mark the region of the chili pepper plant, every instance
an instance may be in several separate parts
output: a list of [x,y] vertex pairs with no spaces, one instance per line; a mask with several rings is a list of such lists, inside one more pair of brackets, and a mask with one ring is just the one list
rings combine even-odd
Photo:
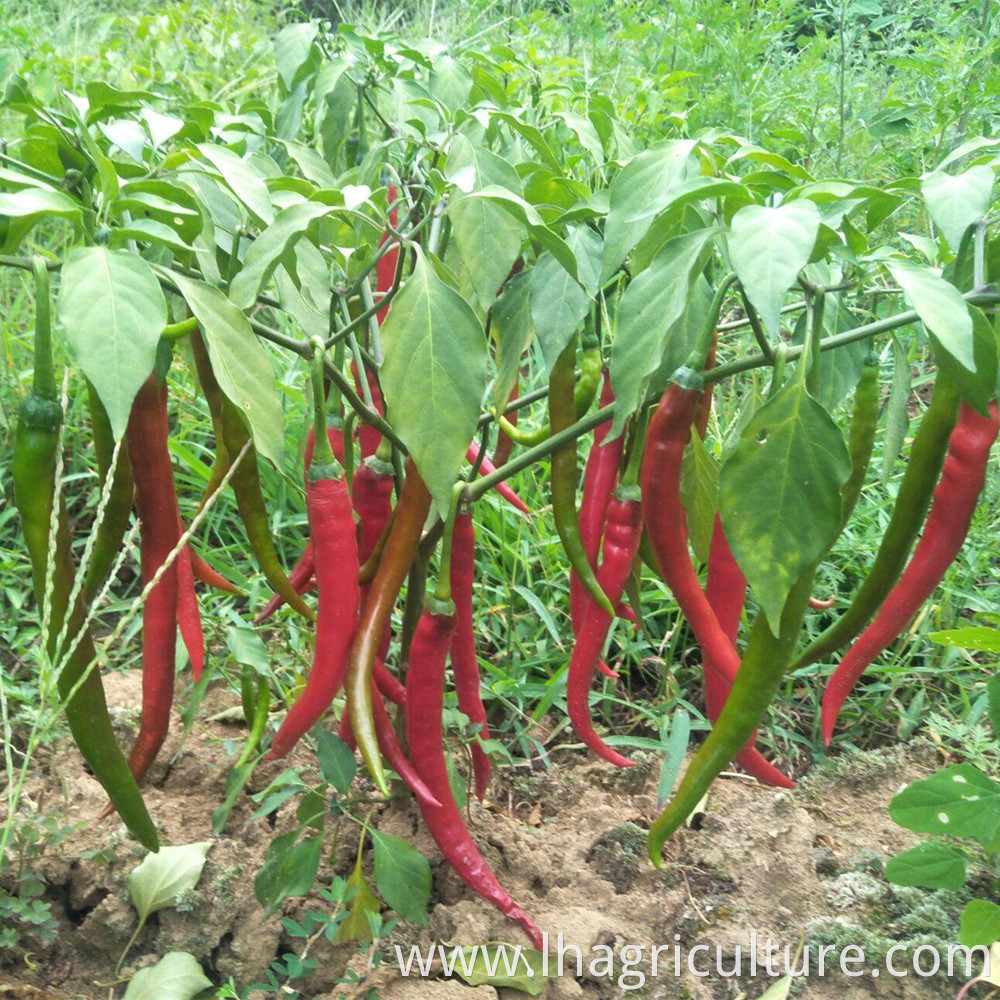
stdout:
[[[162,839],[141,792],[171,726],[190,723],[225,659],[204,602],[209,588],[226,594],[227,615],[239,622],[240,695],[250,735],[212,821],[219,831],[257,763],[316,748],[322,784],[281,778],[262,795],[265,814],[300,792],[299,827],[277,839],[256,888],[270,908],[299,887],[278,884],[288,859],[314,875],[330,809],[353,816],[381,849],[412,862],[412,850],[378,831],[378,815],[410,793],[444,860],[538,946],[543,930],[487,866],[455,796],[454,763],[484,800],[497,780],[504,703],[483,682],[478,638],[477,525],[487,495],[513,518],[551,518],[566,558],[565,654],[551,659],[549,706],[569,719],[565,736],[616,769],[663,724],[674,663],[664,662],[652,698],[632,702],[637,733],[594,715],[593,696],[623,683],[607,656],[617,636],[651,648],[663,608],[641,604],[642,580],[658,579],[680,612],[674,627],[697,652],[704,679],[680,694],[712,724],[660,815],[648,817],[651,863],[733,761],[763,784],[790,788],[799,776],[760,739],[790,669],[810,665],[823,697],[822,738],[836,741],[839,715],[865,696],[864,670],[904,631],[962,549],[997,434],[998,217],[991,214],[998,140],[977,138],[948,151],[924,176],[866,180],[821,175],[723,128],[689,134],[680,123],[635,134],[607,100],[538,89],[510,49],[440,51],[387,36],[300,22],[276,36],[277,91],[271,102],[96,85],[43,104],[29,80],[10,76],[2,100],[5,121],[21,120],[0,152],[0,266],[22,271],[35,299],[35,371],[18,416],[12,485],[33,574],[44,710],[65,713],[73,739],[127,830],[152,852]],[[877,554],[854,589],[828,596],[816,584],[874,471],[868,467],[879,435],[890,466],[906,443],[906,464]],[[142,721],[127,754],[115,742],[101,683],[129,620],[141,617]],[[87,399],[99,503],[89,510],[62,475],[64,406],[79,394]],[[230,580],[205,528],[220,497],[231,495],[246,538],[244,564]],[[176,418],[202,419],[213,446],[199,477],[176,478],[171,440]],[[281,685],[267,669],[268,647],[291,632],[303,650],[300,684]],[[97,636],[93,620],[126,585],[131,570],[142,590],[110,633]],[[934,383],[918,413],[907,410],[914,364]],[[517,491],[528,480],[544,482],[552,505],[530,510]],[[716,392],[738,402],[738,418],[724,423],[712,403]],[[178,631],[197,684],[175,675]],[[379,887],[405,917],[420,918],[405,897]],[[453,760],[455,702],[466,722]]]

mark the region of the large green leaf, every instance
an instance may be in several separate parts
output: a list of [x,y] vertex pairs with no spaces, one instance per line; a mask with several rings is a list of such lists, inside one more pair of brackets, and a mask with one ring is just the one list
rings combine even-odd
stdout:
[[97,247],[73,249],[63,265],[58,310],[71,351],[87,376],[95,386],[108,414],[116,440],[124,435],[133,401],[138,390],[153,370],[159,340],[167,321],[166,303],[157,278],[146,262],[132,253]]
[[315,731],[317,739],[317,760],[323,780],[334,787],[342,795],[347,795],[356,774],[357,766],[353,752],[341,738],[321,727],[317,727]]
[[620,433],[625,421],[642,403],[652,376],[661,366],[668,342],[688,310],[693,286],[703,266],[703,253],[715,234],[715,230],[701,230],[674,238],[657,254],[651,266],[628,285],[619,305],[616,334],[612,347],[610,374],[617,401],[613,429],[614,434]]
[[241,309],[249,309],[254,303],[261,289],[271,276],[278,265],[286,261],[296,242],[301,239],[318,219],[331,212],[330,206],[316,202],[304,202],[287,207],[279,212],[273,221],[251,245],[244,259],[242,268],[235,277],[229,291],[229,297]]
[[274,39],[273,48],[278,74],[286,89],[290,91],[293,87],[300,72],[309,63],[314,52],[313,45],[319,30],[318,22],[304,21],[288,25],[281,30]]
[[531,273],[518,275],[509,282],[493,306],[491,331],[497,345],[498,369],[493,391],[495,405],[499,407],[505,406],[518,378],[521,355],[530,343],[533,333],[530,308]]
[[669,202],[673,191],[698,170],[690,155],[698,144],[693,140],[671,140],[652,147],[632,158],[615,178],[611,186],[609,208],[605,231],[602,283],[611,277],[649,227],[653,219]]
[[737,445],[724,464],[720,476],[719,492],[720,512],[727,538],[739,565],[756,594],[775,634],[790,590],[809,566],[816,562],[838,534],[841,525],[842,505],[840,490],[850,474],[850,459],[841,432],[828,413],[810,396],[798,378],[781,389],[758,410],[742,430]]
[[599,233],[588,225],[579,225],[571,229],[567,236],[567,242],[576,257],[577,265],[577,279],[591,297],[595,297],[599,291],[603,249],[603,241]]
[[742,208],[733,217],[729,248],[733,267],[748,297],[760,315],[765,331],[775,335],[780,324],[780,311],[786,295],[812,254],[821,219],[819,209],[809,200],[799,200],[776,207],[749,205]]
[[940,842],[931,841],[922,843],[890,859],[886,866],[885,875],[888,880],[898,885],[958,891],[964,885],[968,858],[965,852],[954,846]]
[[126,989],[123,1000],[190,1000],[212,986],[195,957],[187,952],[169,952],[154,965],[141,969],[133,976]]
[[1000,785],[969,764],[958,764],[940,770],[928,778],[914,782],[896,795],[890,804],[890,815],[894,822],[914,832],[974,838],[982,843],[992,843],[1000,830]]
[[306,895],[314,885],[318,872],[323,840],[322,836],[310,836],[298,841],[299,829],[294,830],[275,838],[269,847],[263,867],[259,870],[254,880],[255,895],[264,908],[266,914],[272,913],[285,898]]
[[910,261],[898,260],[888,265],[891,274],[902,289],[907,300],[922,321],[938,347],[969,371],[975,371],[973,322],[966,303],[959,291],[930,268]]
[[274,219],[274,213],[266,185],[263,179],[246,160],[229,148],[214,144],[202,143],[197,148],[201,155],[215,167],[225,184],[237,199],[248,211],[258,224],[269,225]]
[[453,141],[447,164],[446,175],[463,193],[451,200],[448,209],[457,248],[479,305],[485,311],[492,305],[498,291],[520,252],[522,237],[522,227],[517,218],[492,200],[467,197],[470,192],[492,185],[505,189],[520,197],[522,193],[520,179],[512,165],[487,149],[474,145],[465,137],[459,134]]
[[[996,942],[1000,941],[1000,906],[990,900],[976,899],[970,902],[963,912],[960,922],[959,937],[963,946],[967,948],[981,947],[991,949]],[[992,971],[994,975],[998,972],[994,967]],[[995,952],[991,951],[991,956],[995,958]]]
[[480,407],[485,391],[487,351],[483,327],[468,303],[437,276],[432,266],[421,254],[411,275],[392,303],[381,333],[385,357],[380,374],[388,416],[413,459],[433,498],[438,512],[445,516],[450,505],[451,493],[466,452],[476,432]]
[[929,214],[953,250],[957,250],[964,234],[970,225],[988,211],[994,179],[994,172],[991,166],[984,164],[972,167],[957,176],[938,171],[927,174],[922,181],[922,191]]
[[488,945],[484,944],[455,948],[450,957],[449,964],[453,963],[453,973],[472,987],[487,985],[498,988],[503,987],[537,997],[546,986],[544,953],[531,949],[515,949],[507,944]]
[[128,875],[128,886],[130,897],[143,922],[153,913],[161,909],[174,906],[179,895],[194,888],[200,879],[212,841],[205,841],[186,845],[163,847],[157,854],[150,854]]
[[589,312],[591,300],[584,289],[566,271],[549,252],[541,254],[530,274],[530,291],[529,300],[532,323],[545,361],[546,374],[550,371],[555,362]]
[[388,905],[402,917],[412,923],[423,925],[427,924],[427,910],[431,887],[431,871],[427,860],[411,845],[403,839],[372,829],[371,833],[374,846],[374,869],[376,889]]
[[171,271],[168,276],[177,286],[201,327],[215,375],[223,392],[237,407],[253,439],[258,453],[281,467],[284,453],[284,415],[272,365],[267,352],[254,334],[247,317],[216,287]]
[[948,370],[953,377],[964,400],[982,415],[988,415],[990,402],[996,397],[997,375],[997,336],[992,323],[978,307],[969,304],[968,309],[973,325],[973,335],[972,339],[974,366],[972,370],[955,361],[949,353],[943,352],[939,358],[939,364],[943,370]]
[[23,238],[38,221],[51,216],[63,217],[75,222],[80,220],[82,212],[81,205],[64,192],[36,187],[26,187],[16,192],[0,192],[0,218],[6,218],[11,220],[6,227],[0,228],[0,233],[3,237],[2,250],[15,250]]

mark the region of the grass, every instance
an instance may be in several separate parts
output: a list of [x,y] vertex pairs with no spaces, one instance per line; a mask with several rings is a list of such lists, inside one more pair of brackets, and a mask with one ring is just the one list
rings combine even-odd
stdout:
[[[460,6],[447,0],[398,4],[298,4],[279,14],[268,4],[239,0],[164,3],[154,11],[131,0],[78,0],[70,4],[13,2],[0,30],[0,50],[16,50],[39,91],[81,90],[89,79],[112,79],[122,87],[182,88],[202,99],[234,101],[269,96],[274,85],[269,36],[281,24],[315,12],[347,22],[380,23],[462,44],[492,45],[511,73],[533,79],[543,92],[585,79],[594,108],[611,99],[648,138],[679,122],[690,133],[722,123],[738,124],[749,139],[781,148],[820,175],[884,176],[925,170],[966,134],[995,130],[996,107],[986,96],[997,79],[995,28],[976,4],[899,3],[880,30],[861,14],[841,24],[839,3],[815,4],[816,18],[789,0],[762,7],[747,0],[677,4],[576,0],[564,14],[558,4],[474,0]],[[546,715],[558,724],[550,741],[563,739],[562,678],[568,658],[567,565],[549,519],[544,477],[528,472],[513,483],[537,515],[524,521],[493,496],[479,503],[480,587],[485,599],[477,611],[491,719],[518,753],[538,754],[532,726]],[[929,642],[928,634],[997,607],[1000,585],[992,544],[1000,514],[1000,481],[995,465],[970,540],[944,584],[904,638],[867,674],[863,697],[850,700],[839,744],[864,749],[923,731],[929,704],[943,721],[941,737],[960,732],[977,710],[990,666]],[[696,713],[700,705],[699,668],[669,592],[646,573],[642,583],[646,635],[618,625],[609,656],[627,665],[621,683],[606,682],[595,712],[622,732],[650,738],[679,703]],[[33,713],[29,651],[39,634],[24,583],[28,570],[5,475],[5,504],[0,514],[4,654],[15,724]],[[5,271],[0,277],[0,343],[2,347],[0,470],[9,469],[12,419],[30,372],[31,305],[25,276]],[[882,458],[876,453],[869,482],[850,527],[819,579],[843,604],[878,546],[902,463],[885,484],[876,477]],[[173,379],[171,447],[184,514],[191,516],[206,481],[213,454],[206,408],[191,375]],[[797,772],[821,749],[816,723],[824,664],[791,674],[762,740]],[[233,501],[227,495],[212,510],[197,543],[210,562],[248,591],[250,607],[259,607],[269,591],[249,558]],[[262,469],[280,551],[289,567],[298,555],[305,527],[300,452],[292,447],[282,470]],[[66,420],[67,472],[80,539],[94,511],[97,490],[84,402],[75,384]],[[287,690],[301,665],[305,633],[287,614],[269,635],[269,651],[281,687]],[[232,599],[208,594],[203,605],[214,648],[224,657],[226,629],[249,618],[246,607]],[[306,424],[301,372],[280,368],[292,441]],[[128,560],[119,595],[100,614],[109,628],[137,592],[136,557]],[[135,667],[139,656],[138,623],[132,623],[110,669]],[[736,420],[738,401],[722,388],[716,404],[723,429]],[[810,615],[809,631],[822,629],[824,615]]]

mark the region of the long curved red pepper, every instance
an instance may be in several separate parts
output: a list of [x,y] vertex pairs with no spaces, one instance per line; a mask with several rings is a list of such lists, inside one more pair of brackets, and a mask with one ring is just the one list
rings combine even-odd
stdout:
[[[532,514],[531,510],[506,482],[499,482],[494,488],[498,494],[519,511],[526,514]],[[472,442],[467,451],[467,461],[474,467],[479,460],[480,447],[477,442]],[[479,465],[480,475],[489,475],[496,471],[496,468],[488,457],[484,456]]]
[[413,765],[400,746],[380,692],[376,689],[371,694],[379,748],[386,760],[416,797],[419,803],[429,808],[440,808],[441,804],[431,792]]
[[410,660],[407,683],[406,730],[408,744],[415,768],[441,805],[435,808],[420,801],[420,810],[428,829],[444,857],[469,888],[509,918],[520,925],[536,948],[543,948],[542,936],[537,926],[502,887],[471,838],[452,794],[443,746],[444,736],[442,722],[445,661],[455,628],[454,614],[436,614],[429,609],[424,611],[417,625],[410,648]]
[[[611,763],[621,767],[631,766],[635,763],[607,746],[594,730],[589,704],[589,697],[594,671],[600,661],[603,645],[613,618],[595,602],[589,602],[570,663],[567,682],[567,701],[568,713],[576,733],[591,750]],[[624,495],[615,497],[608,506],[601,563],[597,571],[598,583],[611,602],[615,603],[620,599],[637,553],[642,533],[642,515],[638,491],[632,486]]]
[[196,580],[219,591],[236,595],[243,596],[243,591],[213,568],[197,553],[193,546],[189,542],[188,548],[193,574]]
[[[166,405],[166,385],[158,386],[154,372],[143,384],[135,398],[127,427],[126,438],[135,481],[137,509],[140,521],[141,574],[144,586],[151,581],[178,543],[180,518],[176,497],[168,443],[169,430]],[[175,561],[162,575],[143,605],[142,706],[140,728],[129,758],[129,766],[137,781],[141,781],[161,749],[168,733],[174,692],[178,589],[178,567]]]
[[[475,580],[475,531],[471,512],[458,512],[454,523],[450,572],[452,595],[456,612],[456,630],[451,646],[451,660],[459,709],[474,723],[480,725],[479,738],[489,739],[486,711],[481,696],[481,680],[475,640],[473,617],[473,595]],[[485,796],[491,777],[491,761],[477,740],[471,746],[475,794],[482,801]]]
[[[689,553],[685,511],[681,501],[680,486],[683,455],[698,408],[701,393],[698,388],[682,386],[673,380],[666,390],[651,420],[647,433],[641,480],[642,494],[646,501],[646,529],[654,549],[662,575],[690,626],[701,648],[704,663],[729,687],[734,683],[740,664],[739,656],[719,622],[699,582]],[[771,783],[792,787],[790,780],[775,769]]]
[[[747,590],[746,580],[733,555],[724,534],[720,518],[717,513],[711,543],[705,595],[730,643],[735,649],[739,626]],[[749,774],[761,782],[779,787],[792,788],[795,784],[764,757],[753,744],[749,744],[735,758],[736,762]],[[706,715],[713,724],[717,721],[728,698],[731,688],[705,656],[703,669]]]
[[[609,442],[605,441],[612,424],[609,420],[595,427],[593,445],[589,452],[584,475],[581,502],[578,517],[581,538],[591,565],[596,568],[608,509],[615,489],[624,443],[624,434]],[[571,623],[574,634],[578,634],[591,601],[587,591],[575,571],[571,570],[570,581],[570,605]],[[610,379],[606,374],[599,403],[601,409],[615,401]]]
[[354,634],[359,602],[359,591],[355,569],[357,565],[357,543],[352,509],[346,480],[335,465],[326,463],[322,457],[310,465],[307,473],[306,502],[317,576],[318,604],[314,661],[303,690],[290,709],[272,742],[269,758],[279,758],[287,754],[304,733],[313,726],[330,706],[346,675],[349,651]]
[[185,545],[178,555],[176,560],[178,589],[176,614],[179,631],[190,659],[193,675],[196,682],[200,679],[205,665],[205,642],[193,570],[190,546]]
[[958,422],[951,435],[941,478],[934,492],[931,509],[922,534],[906,568],[882,605],[875,619],[856,640],[827,684],[822,707],[823,740],[829,745],[841,708],[863,672],[903,629],[909,620],[934,591],[962,547],[985,482],[989,453],[1000,429],[997,404],[995,400],[990,405],[990,414],[985,418],[963,402]]

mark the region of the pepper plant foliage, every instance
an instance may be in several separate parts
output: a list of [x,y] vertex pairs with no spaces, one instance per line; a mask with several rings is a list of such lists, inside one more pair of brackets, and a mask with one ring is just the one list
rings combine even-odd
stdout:
[[[846,407],[872,347],[896,365],[887,421],[890,463],[902,445],[907,419],[909,352],[888,334],[916,337],[971,407],[984,414],[997,391],[996,244],[988,239],[999,139],[974,139],[951,151],[932,172],[876,185],[852,178],[815,177],[789,158],[720,128],[686,135],[680,115],[665,134],[636,138],[601,93],[537,87],[531,69],[506,47],[464,50],[341,26],[338,33],[312,22],[290,25],[273,40],[277,93],[236,103],[157,93],[92,82],[43,105],[27,80],[10,71],[1,81],[6,122],[20,121],[0,151],[0,264],[29,269],[38,254],[58,276],[58,317],[78,391],[83,373],[97,390],[116,440],[123,437],[139,389],[184,337],[199,329],[221,394],[235,407],[260,457],[282,468],[288,446],[276,373],[324,348],[327,374],[351,411],[389,440],[398,471],[407,455],[431,493],[431,525],[448,520],[460,481],[466,503],[612,419],[610,434],[639,449],[646,413],[710,331],[719,328],[714,365],[705,380],[742,379],[742,415],[730,439],[692,446],[684,494],[694,554],[705,561],[717,513],[771,633],[801,618],[802,580],[829,551],[844,524],[842,489],[853,471],[845,434]],[[616,402],[579,418],[477,480],[467,473],[470,441],[489,443],[499,411],[519,409],[515,390],[530,403],[582,329],[598,340]],[[773,370],[766,399],[749,371]],[[386,285],[374,281],[390,254],[398,261]]]

